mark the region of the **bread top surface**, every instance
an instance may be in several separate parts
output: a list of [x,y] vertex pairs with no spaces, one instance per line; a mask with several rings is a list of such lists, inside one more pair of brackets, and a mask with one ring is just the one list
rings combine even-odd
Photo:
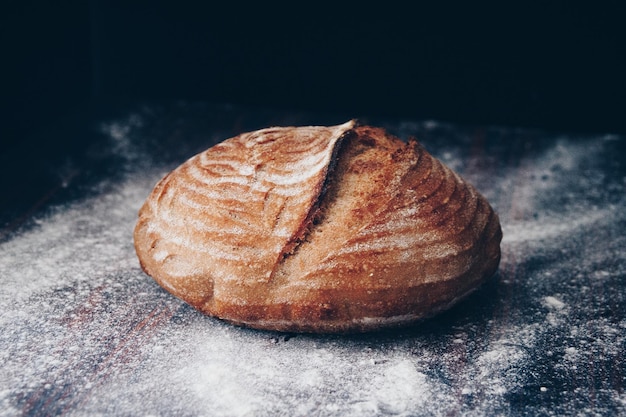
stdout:
[[429,315],[462,297],[495,272],[499,260],[501,232],[497,216],[484,198],[473,188],[412,140],[406,143],[380,129],[349,122],[335,127],[269,128],[231,138],[191,158],[159,182],[140,211],[134,239],[142,268],[167,290],[206,313],[255,327],[313,331],[351,330],[350,322],[360,329],[369,329],[363,322],[407,317],[407,321]]

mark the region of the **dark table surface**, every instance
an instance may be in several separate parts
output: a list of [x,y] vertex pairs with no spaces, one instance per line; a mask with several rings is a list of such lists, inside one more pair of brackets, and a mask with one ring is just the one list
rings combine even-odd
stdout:
[[238,133],[274,125],[338,124],[356,115],[326,115],[179,102],[124,105],[111,112],[85,113],[44,131],[49,140],[38,142],[45,152],[34,152],[26,143],[8,150],[3,159],[13,170],[3,172],[10,194],[0,208],[0,415],[199,415],[224,416],[317,415],[327,416],[420,415],[626,415],[626,346],[626,137],[604,133],[580,135],[510,128],[458,126],[431,121],[361,118],[366,123],[385,127],[402,138],[416,136],[428,150],[477,186],[499,213],[504,233],[501,267],[495,277],[467,299],[442,315],[407,329],[356,336],[295,335],[241,329],[204,316],[165,292],[141,271],[133,249],[132,233],[138,209],[159,178],[195,153]]

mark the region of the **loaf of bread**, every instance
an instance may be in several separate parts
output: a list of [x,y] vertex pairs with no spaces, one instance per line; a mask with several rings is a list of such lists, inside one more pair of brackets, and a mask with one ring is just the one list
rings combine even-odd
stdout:
[[142,268],[165,289],[204,313],[239,325],[281,331],[339,333],[368,331],[413,323],[450,307],[494,274],[499,264],[501,233],[498,217],[484,197],[454,172],[429,154],[416,140],[403,141],[378,128],[358,125],[353,121],[333,127],[274,127],[239,135],[198,154],[164,177],[156,186],[141,209],[134,234],[135,246]]

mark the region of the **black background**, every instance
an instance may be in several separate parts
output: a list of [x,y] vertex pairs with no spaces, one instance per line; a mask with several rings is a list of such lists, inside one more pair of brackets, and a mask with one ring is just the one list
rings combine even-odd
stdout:
[[25,142],[46,143],[48,149],[73,145],[70,139],[45,137],[49,126],[63,120],[80,120],[81,112],[124,100],[197,100],[285,109],[336,112],[352,117],[374,116],[440,120],[466,124],[488,124],[549,129],[568,132],[621,133],[626,131],[625,35],[624,16],[617,2],[567,2],[517,3],[431,2],[401,7],[390,2],[343,6],[336,4],[308,3],[274,6],[233,2],[217,6],[206,2],[167,1],[71,0],[55,2],[29,0],[4,2],[0,9],[0,45],[2,52],[0,116],[0,136],[5,151]]

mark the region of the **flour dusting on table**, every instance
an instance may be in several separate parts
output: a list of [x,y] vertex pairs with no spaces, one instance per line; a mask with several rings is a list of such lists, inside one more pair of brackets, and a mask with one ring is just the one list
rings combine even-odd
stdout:
[[[3,289],[0,295],[0,416],[23,414],[110,415],[311,416],[394,416],[625,414],[624,371],[610,367],[626,355],[625,296],[623,286],[626,274],[625,203],[624,165],[607,166],[604,160],[621,138],[544,138],[549,145],[529,144],[516,136],[522,156],[512,156],[517,165],[490,161],[488,154],[469,154],[471,136],[457,138],[448,146],[436,138],[460,134],[449,126],[435,123],[407,123],[396,126],[399,132],[421,135],[425,146],[476,185],[498,209],[504,232],[501,271],[486,286],[448,313],[415,327],[400,331],[347,337],[294,335],[241,329],[204,316],[167,294],[140,270],[133,248],[132,233],[137,211],[155,182],[172,167],[141,146],[147,128],[156,116],[141,112],[101,126],[110,139],[112,154],[123,163],[124,176],[99,185],[101,191],[81,200],[54,208],[28,228],[0,245],[0,277]],[[494,129],[486,146],[498,147],[498,131]],[[609,169],[617,170],[621,176],[609,178]]]

